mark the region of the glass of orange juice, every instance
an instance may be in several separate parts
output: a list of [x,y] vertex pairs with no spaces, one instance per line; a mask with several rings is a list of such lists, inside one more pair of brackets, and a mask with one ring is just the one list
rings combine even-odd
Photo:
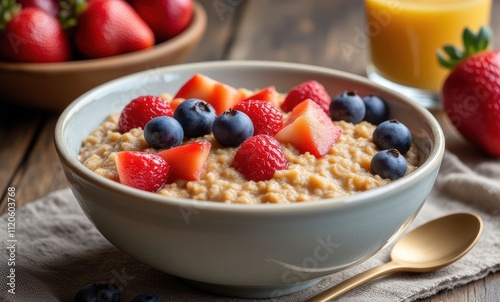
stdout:
[[465,27],[469,27],[473,32],[477,32],[482,25],[489,25],[490,20],[492,0],[365,0],[365,6],[367,21],[365,29],[367,34],[370,38],[370,49],[371,59],[367,69],[367,76],[372,80],[382,85],[403,93],[429,109],[440,109],[440,90],[449,71],[439,65],[436,54],[446,43],[461,47],[462,43],[462,33]]

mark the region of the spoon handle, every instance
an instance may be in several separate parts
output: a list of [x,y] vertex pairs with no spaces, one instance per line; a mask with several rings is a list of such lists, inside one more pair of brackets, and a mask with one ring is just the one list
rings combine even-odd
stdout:
[[401,266],[396,263],[392,261],[385,264],[373,268],[347,279],[340,283],[307,300],[306,302],[326,302],[358,286],[374,279],[383,275],[387,274],[401,270]]

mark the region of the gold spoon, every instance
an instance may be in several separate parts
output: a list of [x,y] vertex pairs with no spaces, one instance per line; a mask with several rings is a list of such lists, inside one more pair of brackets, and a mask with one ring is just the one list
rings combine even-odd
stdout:
[[350,278],[315,296],[305,302],[326,302],[360,285],[383,275],[396,272],[428,272],[442,268],[454,262],[466,254],[475,244],[478,240],[482,232],[483,224],[480,217],[471,213],[457,213],[431,221],[415,229],[399,240],[394,246],[391,252],[392,261],[377,267],[375,267]]

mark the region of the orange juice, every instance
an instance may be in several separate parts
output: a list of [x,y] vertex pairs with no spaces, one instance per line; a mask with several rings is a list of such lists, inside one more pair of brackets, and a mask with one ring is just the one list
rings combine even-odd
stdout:
[[439,65],[436,55],[437,50],[441,49],[446,43],[461,47],[463,29],[468,26],[473,32],[477,32],[482,25],[489,25],[491,6],[491,0],[365,0],[367,20],[366,29],[367,33],[370,37],[371,51],[371,63],[378,74],[390,81],[406,86],[433,91],[439,91],[448,71]]

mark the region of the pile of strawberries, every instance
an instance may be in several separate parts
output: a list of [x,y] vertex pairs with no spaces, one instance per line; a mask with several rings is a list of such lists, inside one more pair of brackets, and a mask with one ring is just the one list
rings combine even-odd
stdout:
[[193,14],[193,0],[152,0],[148,1],[136,0],[3,0],[0,7],[0,60],[6,61],[39,63],[60,62],[72,60],[108,57],[149,48],[173,37],[184,31],[191,21]]
[[[170,102],[165,101],[161,102],[157,96],[141,96],[131,101],[123,110],[119,119],[119,132],[124,133],[133,128],[140,127],[144,129],[146,122],[157,116],[175,116],[175,110],[185,99],[202,99],[213,107],[218,115],[231,110],[241,111],[250,118],[254,127],[254,134],[238,146],[231,166],[242,174],[245,179],[255,181],[270,180],[276,171],[288,168],[288,162],[281,144],[291,144],[301,153],[308,152],[316,157],[321,157],[327,153],[340,137],[342,129],[334,124],[327,112],[330,98],[323,86],[315,81],[304,82],[291,89],[282,103],[274,86],[269,86],[246,97],[237,89],[201,74],[195,74],[192,78],[185,82]],[[212,145],[201,137],[199,140],[154,153],[135,151],[122,151],[117,154],[117,169],[120,182],[126,185],[148,191],[156,191],[165,184],[180,180],[195,181],[201,178]],[[282,113],[289,110],[289,114]]]

